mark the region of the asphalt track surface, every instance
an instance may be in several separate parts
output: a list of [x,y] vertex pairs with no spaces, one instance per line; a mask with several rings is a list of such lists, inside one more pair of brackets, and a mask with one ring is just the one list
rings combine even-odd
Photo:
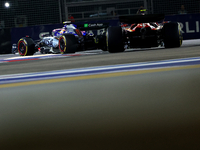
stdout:
[[[180,48],[176,48],[166,49],[162,48],[140,49],[136,49],[128,50],[124,52],[120,53],[115,53],[109,54],[111,53],[100,51],[102,50],[92,51],[86,51],[94,55],[89,55],[61,58],[57,58],[38,60],[6,63],[0,63],[0,75],[12,74],[23,73],[36,72],[67,69],[78,68],[98,66],[111,65],[118,64],[122,64],[138,62],[144,62],[151,61],[164,60],[180,58],[195,57],[200,56],[200,41],[198,40],[193,40],[191,41],[184,41],[183,46]],[[10,57],[15,57],[17,56],[12,54],[10,55],[0,56],[0,60],[1,58]]]
[[[142,72],[120,76],[115,76],[95,78],[89,78],[82,80],[76,80],[61,82],[19,86],[15,87],[1,88],[0,93],[1,97],[0,102],[0,149],[18,149],[23,150],[42,149],[100,149],[134,149],[138,150],[143,149],[161,150],[178,149],[199,149],[200,145],[200,91],[200,67],[189,68],[178,68],[170,70],[156,70],[146,73]],[[0,69],[1,75],[21,73],[47,71],[108,65],[155,61],[181,58],[196,57],[200,57],[200,44],[196,41],[187,41],[181,48],[171,49],[144,49],[130,50],[123,53],[111,54],[99,51],[91,51],[94,55],[79,56],[64,58],[57,58],[4,63],[0,63]],[[8,57],[15,57],[11,55]]]

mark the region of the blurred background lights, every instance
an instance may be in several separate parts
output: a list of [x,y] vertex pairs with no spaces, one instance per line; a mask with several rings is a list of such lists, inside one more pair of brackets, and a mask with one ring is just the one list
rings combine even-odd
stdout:
[[5,6],[6,8],[10,7],[10,4],[7,2],[5,2]]

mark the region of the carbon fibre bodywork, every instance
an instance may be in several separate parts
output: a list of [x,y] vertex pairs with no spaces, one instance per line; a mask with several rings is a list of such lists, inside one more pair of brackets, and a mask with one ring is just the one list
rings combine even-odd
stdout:
[[[168,33],[164,31],[165,25],[166,24],[170,23],[171,24],[175,24],[173,23],[168,22],[170,21],[164,22],[164,15],[162,14],[154,15],[150,14],[152,15],[141,15],[127,16],[123,16],[119,17],[119,18],[122,23],[121,25],[122,29],[123,36],[123,40],[126,46],[126,47],[133,48],[146,48],[153,47],[164,46],[166,34],[168,34]],[[177,31],[171,31],[174,32],[176,35],[176,32],[181,30],[179,26],[179,23],[176,23],[177,29]],[[182,35],[179,31],[180,37],[181,41],[182,39]],[[169,31],[170,31],[170,29],[166,29]],[[159,23],[157,22],[162,21]],[[176,29],[171,29],[174,30]]]
[[156,23],[141,23],[139,24],[133,24],[129,27],[123,27],[123,32],[124,42],[127,43],[130,48],[137,48],[142,47],[140,48],[147,47],[156,47],[160,45],[162,45],[163,40],[163,36],[162,31],[163,26],[160,25]]

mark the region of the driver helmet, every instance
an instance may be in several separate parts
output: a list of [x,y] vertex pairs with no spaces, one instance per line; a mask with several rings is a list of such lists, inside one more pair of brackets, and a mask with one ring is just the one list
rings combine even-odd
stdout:
[[143,15],[147,14],[147,9],[146,9],[142,6],[141,6],[138,11],[137,14]]

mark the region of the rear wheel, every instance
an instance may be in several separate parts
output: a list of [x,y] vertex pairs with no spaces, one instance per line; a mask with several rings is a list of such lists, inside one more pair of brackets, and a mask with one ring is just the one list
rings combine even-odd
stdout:
[[77,51],[78,45],[77,40],[74,35],[70,34],[63,34],[59,39],[59,49],[61,54],[68,53],[75,53]]
[[123,39],[122,32],[122,28],[120,27],[109,27],[107,31],[106,39],[108,51],[111,53],[118,52],[122,52],[126,49],[124,49]]
[[179,28],[179,24],[177,23],[167,23],[165,24],[164,25],[163,30],[164,38],[164,42],[165,48],[167,48],[180,47],[182,44],[183,37],[182,36],[181,29]]
[[21,38],[18,42],[17,46],[18,50],[20,56],[24,56],[33,55],[35,52],[35,44],[33,40],[29,37],[23,37],[25,38]]

